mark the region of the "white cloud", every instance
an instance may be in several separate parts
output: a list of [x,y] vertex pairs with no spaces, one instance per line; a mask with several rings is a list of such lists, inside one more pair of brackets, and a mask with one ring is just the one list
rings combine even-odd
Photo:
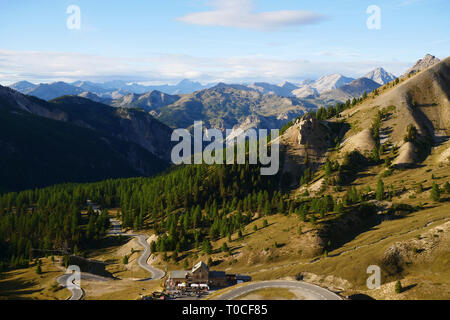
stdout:
[[347,76],[358,77],[380,66],[395,74],[400,74],[410,66],[412,62],[398,62],[375,60],[366,60],[354,57],[350,59],[343,57],[334,61],[327,60],[327,56],[317,55],[317,59],[312,60],[292,59],[280,59],[261,56],[233,57],[196,57],[187,55],[163,54],[157,54],[139,58],[111,57],[73,53],[40,52],[32,51],[12,51],[0,50],[0,83],[7,84],[22,80],[26,80],[37,83],[43,82],[86,80],[99,81],[118,80],[165,83],[174,83],[186,78],[204,83],[220,81],[231,83],[262,81],[277,83],[285,80],[294,81],[299,81],[306,78],[317,78],[325,74],[340,73]]
[[206,26],[213,26],[230,27],[259,30],[277,30],[285,27],[305,25],[317,23],[324,19],[323,15],[309,11],[295,10],[288,10],[265,12],[255,12],[253,5],[253,0],[213,0],[214,10],[202,12],[191,13],[177,19],[185,23]]

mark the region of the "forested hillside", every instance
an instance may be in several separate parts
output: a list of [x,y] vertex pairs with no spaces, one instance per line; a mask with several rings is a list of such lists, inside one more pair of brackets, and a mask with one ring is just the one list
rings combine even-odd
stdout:
[[[166,242],[161,246],[161,250],[176,248],[185,249],[208,237],[214,238],[226,235],[244,226],[250,219],[253,212],[261,211],[264,205],[268,212],[282,200],[281,194],[274,192],[274,178],[261,176],[258,166],[194,166],[182,167],[160,177],[111,180],[92,184],[76,185],[62,185],[36,190],[0,195],[0,240],[1,256],[4,263],[11,261],[12,265],[17,265],[16,260],[24,263],[35,254],[31,249],[51,250],[64,248],[71,252],[88,248],[91,241],[104,235],[107,220],[103,214],[97,217],[94,213],[83,219],[79,212],[86,207],[86,200],[91,199],[105,208],[121,207],[124,226],[139,229],[144,226],[153,227],[159,232],[168,232],[169,236]],[[237,210],[236,215],[228,215]]]
[[126,110],[114,108],[82,98],[74,97],[64,97],[51,102],[42,101],[36,98],[23,95],[11,89],[0,86],[0,192],[16,191],[62,183],[75,182],[91,182],[112,178],[148,176],[161,172],[169,166],[170,140],[170,129],[149,115],[139,110]]

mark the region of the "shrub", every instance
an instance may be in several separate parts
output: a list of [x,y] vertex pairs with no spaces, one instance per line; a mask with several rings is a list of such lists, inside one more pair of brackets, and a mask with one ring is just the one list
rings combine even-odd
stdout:
[[401,283],[400,280],[398,280],[395,285],[395,293],[399,294],[403,292],[403,288]]
[[42,269],[41,265],[38,264],[36,269],[36,273],[39,275],[43,274],[42,273]]
[[448,193],[446,194],[450,193],[450,183],[448,181],[444,184],[443,188],[445,193]]
[[222,246],[222,252],[228,252],[229,250],[229,248],[226,242],[224,242]]
[[407,133],[404,138],[404,141],[407,142],[412,142],[414,143],[416,139],[417,135],[417,130],[415,126],[411,124],[407,126]]
[[417,183],[415,187],[416,191],[416,193],[422,193],[423,191],[423,187],[422,183]]
[[376,192],[376,199],[380,201],[382,201],[384,198],[384,184],[382,180],[380,178],[378,181]]
[[393,175],[394,171],[392,169],[388,169],[384,171],[381,175],[381,177],[386,178],[384,177],[388,177],[392,175]]

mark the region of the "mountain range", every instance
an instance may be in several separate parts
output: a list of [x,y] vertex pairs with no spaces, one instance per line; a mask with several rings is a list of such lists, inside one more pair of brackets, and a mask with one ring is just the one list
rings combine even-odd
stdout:
[[[158,91],[170,95],[180,95],[193,93],[193,92],[211,88],[217,85],[212,83],[205,85],[185,79],[180,82],[176,85],[165,85],[147,86],[136,83],[129,83],[119,80],[102,83],[98,83],[87,81],[77,81],[70,83],[58,82],[47,84],[40,84],[36,85],[26,81],[21,81],[9,86],[12,88],[24,94],[31,95],[44,100],[51,100],[66,95],[79,95],[83,97],[88,97],[94,101],[112,104],[112,100],[119,100],[125,96],[133,94],[146,94],[152,91]],[[264,82],[257,82],[246,85],[240,85],[264,94],[271,95],[277,95],[282,97],[315,98],[326,92],[337,89],[352,82],[355,79],[343,76],[339,74],[324,75],[315,81],[307,80],[297,84],[286,81],[280,84],[272,84]],[[387,72],[383,68],[379,68],[363,76],[382,85],[395,79],[395,76]],[[124,101],[134,100],[128,96]],[[124,102],[119,101],[113,105],[122,104]],[[367,90],[372,89],[369,86]]]
[[12,88],[24,94],[31,95],[44,100],[51,100],[66,95],[79,95],[88,92],[97,96],[102,99],[118,99],[130,93],[142,94],[151,91],[156,90],[164,92],[168,94],[185,94],[200,90],[214,86],[214,84],[203,85],[199,82],[195,82],[185,79],[175,85],[165,85],[147,86],[135,83],[129,83],[119,80],[102,83],[98,83],[87,81],[77,81],[70,83],[60,82],[56,82],[48,84],[45,83],[37,85],[27,81],[21,81],[9,86]]
[[136,109],[115,108],[83,98],[75,96],[65,96],[49,102],[30,96],[24,95],[12,89],[0,86],[0,144],[2,152],[0,167],[9,169],[0,171],[0,189],[15,190],[44,186],[57,183],[94,181],[112,178],[154,175],[167,167],[170,160],[170,129],[147,113]]
[[[129,90],[142,91],[149,89],[138,84],[127,84],[122,81],[114,81],[101,84],[78,81],[70,84],[62,82],[36,85],[24,81],[14,84],[12,88],[0,87],[0,112],[2,116],[2,126],[0,144],[6,152],[1,164],[5,167],[19,165],[27,168],[20,177],[4,177],[3,181],[10,181],[10,185],[3,187],[10,190],[78,180],[89,181],[121,176],[152,175],[170,164],[170,136],[173,128],[191,128],[194,121],[203,120],[206,127],[219,129],[278,128],[312,110],[357,98],[378,88],[392,85],[395,76],[379,68],[358,79],[353,79],[337,74],[322,77],[315,81],[309,80],[296,85],[287,81],[276,85],[261,82],[247,85],[221,83],[188,93],[172,94],[155,89],[138,94]],[[46,171],[46,163],[53,163],[46,155],[53,155],[51,159],[62,158],[58,150],[64,150],[65,163],[54,163],[58,174],[50,174],[44,179],[40,174]],[[427,56],[416,64],[415,69],[421,69],[437,60]],[[183,80],[176,89],[180,91],[202,85]],[[296,96],[300,90],[312,92],[309,96],[302,98]],[[36,138],[26,141],[25,136]],[[98,170],[99,166],[103,166],[105,170]],[[16,130],[21,127],[20,135]],[[41,99],[33,96],[38,94]]]

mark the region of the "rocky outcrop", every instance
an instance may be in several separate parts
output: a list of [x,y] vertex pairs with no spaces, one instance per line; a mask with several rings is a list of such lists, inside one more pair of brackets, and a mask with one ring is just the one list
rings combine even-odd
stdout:
[[428,54],[424,57],[424,58],[417,61],[415,65],[406,71],[404,75],[408,76],[407,75],[419,72],[428,68],[440,62],[440,59],[439,59],[432,55]]
[[416,238],[395,243],[386,249],[381,258],[381,264],[384,270],[390,275],[396,275],[401,272],[407,267],[417,263],[426,262],[433,258],[434,253],[442,250],[448,252],[449,237],[450,231],[450,222],[446,222],[423,233]]
[[349,153],[353,151],[358,150],[361,154],[365,154],[369,153],[376,148],[376,143],[373,137],[370,129],[364,129],[359,133],[355,135],[350,137],[345,141],[344,140],[343,146],[341,150],[343,154],[348,152]]
[[417,163],[418,159],[417,153],[416,153],[414,144],[411,142],[406,142],[401,146],[399,150],[399,154],[392,164],[393,165],[397,167],[405,167],[412,166]]

